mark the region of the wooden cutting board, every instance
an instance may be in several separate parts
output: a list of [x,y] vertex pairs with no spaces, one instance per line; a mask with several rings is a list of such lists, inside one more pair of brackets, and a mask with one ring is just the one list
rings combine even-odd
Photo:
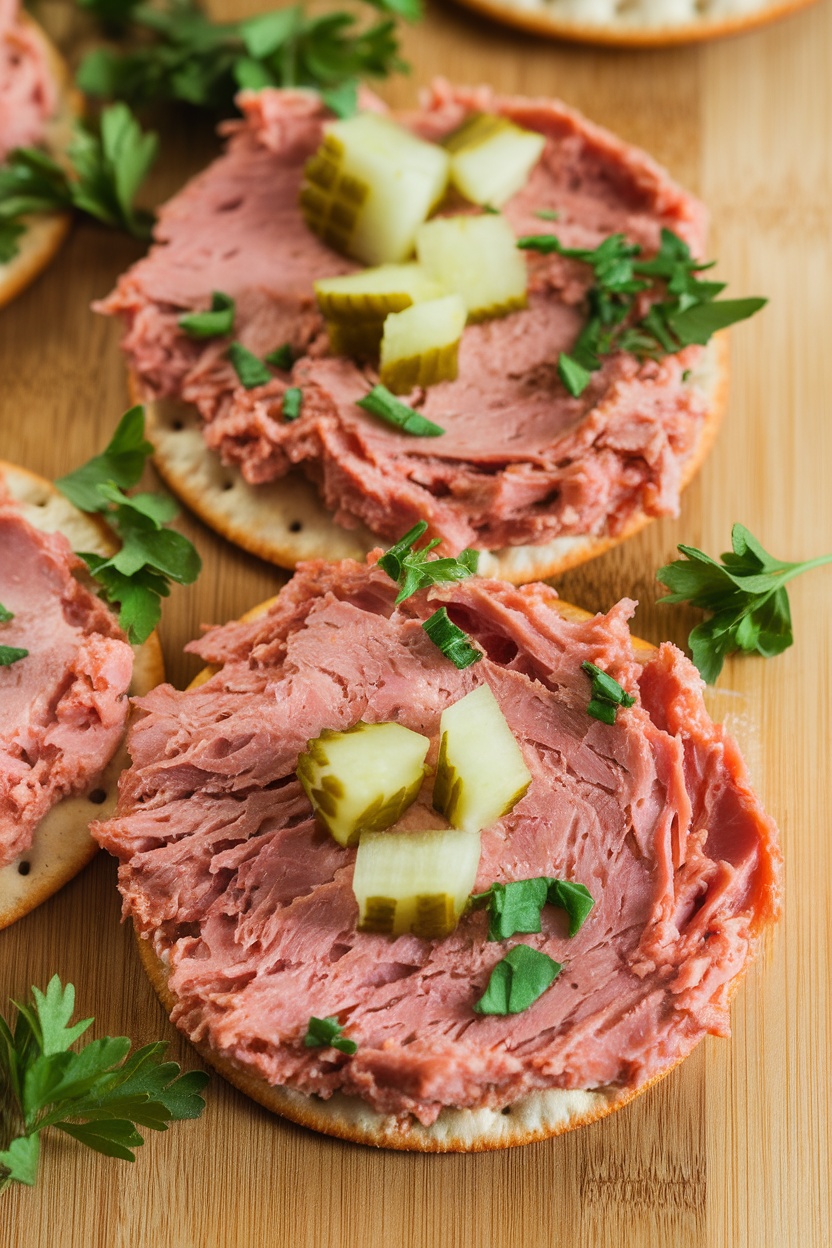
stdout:
[[[798,580],[791,591],[797,645],[777,660],[729,662],[712,703],[741,740],[763,798],[781,826],[786,860],[786,917],[734,1001],[732,1040],[707,1039],[683,1066],[634,1105],[589,1129],[546,1143],[492,1155],[424,1157],[375,1152],[316,1136],[272,1117],[214,1076],[204,1118],[150,1138],[133,1165],[100,1158],[61,1138],[45,1142],[39,1185],[0,1196],[0,1243],[11,1248],[241,1248],[265,1244],[301,1248],[537,1248],[544,1245],[622,1248],[819,1248],[830,1243],[831,904],[829,747],[832,698],[832,571]],[[624,547],[562,579],[561,595],[590,608],[606,607],[625,593],[641,600],[636,629],[650,639],[683,641],[696,613],[656,606],[655,570],[682,540],[715,553],[727,547],[731,522],[740,518],[781,558],[803,558],[832,548],[832,351],[828,342],[832,310],[832,8],[826,3],[760,33],[703,47],[654,53],[602,53],[521,36],[437,3],[406,43],[414,74],[382,91],[394,104],[412,103],[416,87],[434,74],[522,93],[559,96],[652,153],[708,202],[713,220],[711,251],[735,295],[766,294],[772,302],[763,314],[734,332],[732,396],[722,437],[675,520],[656,524]],[[88,310],[140,251],[130,239],[80,225],[54,267],[0,318],[0,455],[53,477],[100,449],[128,401],[116,326]],[[195,1055],[166,1019],[140,969],[130,932],[120,925],[115,864],[102,854],[64,893],[0,936],[0,1003],[57,972],[78,986],[79,1009],[97,1017],[93,1034],[128,1034],[138,1043],[164,1037],[177,1059],[196,1066]],[[234,617],[278,588],[281,576],[184,517],[181,525],[202,551],[206,570],[195,588],[173,591],[161,629],[172,681],[181,686],[195,671],[181,649],[201,624]],[[168,195],[215,150],[208,131],[189,132],[182,118],[165,121],[166,161],[154,180],[156,196]],[[243,16],[242,5],[229,0],[221,16]]]

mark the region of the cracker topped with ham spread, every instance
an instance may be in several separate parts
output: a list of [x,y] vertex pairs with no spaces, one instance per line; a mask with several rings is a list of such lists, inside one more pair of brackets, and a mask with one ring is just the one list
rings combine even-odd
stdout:
[[[162,685],[140,701],[116,814],[93,828],[97,840],[120,859],[119,885],[152,978],[177,1024],[227,1077],[279,1113],[322,1131],[368,1143],[430,1151],[492,1148],[547,1137],[616,1109],[685,1057],[706,1033],[727,1034],[731,993],[779,909],[779,853],[774,826],[754,794],[736,744],[706,714],[697,670],[673,645],[649,648],[628,633],[629,600],[594,618],[561,603],[540,583],[520,589],[476,576],[416,593],[395,605],[397,587],[372,555],[369,563],[305,563],[276,599],[244,620],[213,629],[188,648],[213,666],[185,693]],[[420,740],[415,785],[344,825],[344,810],[364,803],[358,776],[381,786],[393,737],[398,751]],[[423,626],[442,607],[473,649],[451,662]],[[476,814],[503,773],[511,774],[503,816]],[[474,695],[479,710],[464,724],[461,710]],[[462,900],[448,898],[466,871]],[[351,751],[349,765],[336,763],[338,749]]]
[[[338,200],[327,223],[314,216],[341,137],[326,109],[312,92],[269,90],[241,94],[242,121],[225,124],[228,150],[162,209],[151,253],[128,272],[101,308],[125,321],[124,349],[137,386],[155,408],[157,464],[170,486],[209,522],[241,545],[288,567],[307,556],[365,555],[380,535],[389,540],[422,518],[449,553],[470,545],[485,553],[481,568],[517,582],[548,575],[598,553],[657,516],[677,513],[680,493],[710,447],[724,397],[725,356],[719,337],[703,347],[682,335],[679,350],[627,339],[628,349],[594,343],[585,382],[564,375],[562,355],[575,351],[595,297],[591,264],[559,251],[591,252],[613,238],[645,258],[656,256],[669,238],[693,258],[704,256],[705,210],[650,158],[556,101],[526,100],[438,83],[424,96],[423,107],[396,120],[443,155],[463,125],[483,117],[537,144],[520,184],[499,206],[472,203],[452,188],[424,228],[446,218],[496,222],[514,239],[556,232],[558,249],[515,249],[511,264],[525,266],[525,291],[489,309],[469,309],[451,370],[397,392],[423,423],[402,428],[357,405],[385,374],[386,328],[381,358],[349,347],[367,324],[334,323],[320,283],[361,270],[340,232],[344,205]],[[218,293],[233,310],[223,331],[188,328],[188,319],[213,307]],[[456,279],[434,259],[430,276],[451,291]],[[428,242],[417,236],[418,263],[429,265]],[[364,116],[380,116],[384,107],[367,95]],[[631,319],[646,316],[650,301],[635,304]],[[439,300],[433,325],[434,332],[449,303]],[[493,249],[484,244],[478,260],[484,269]]]

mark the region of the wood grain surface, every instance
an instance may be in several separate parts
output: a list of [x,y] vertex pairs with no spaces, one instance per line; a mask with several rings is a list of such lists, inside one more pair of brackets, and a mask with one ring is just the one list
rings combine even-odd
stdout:
[[[436,1157],[377,1152],[321,1138],[274,1118],[213,1077],[204,1118],[150,1138],[133,1165],[102,1159],[61,1138],[45,1142],[39,1184],[0,1196],[0,1243],[11,1248],[245,1248],[268,1244],[299,1248],[535,1248],[546,1245],[616,1248],[819,1248],[830,1243],[830,1130],[832,881],[830,767],[832,573],[819,571],[792,586],[796,646],[775,660],[729,661],[712,702],[741,740],[763,798],[781,826],[786,863],[786,908],[783,922],[734,1001],[732,1040],[709,1039],[656,1089],[607,1121],[557,1140],[503,1153]],[[417,85],[437,74],[529,94],[556,94],[650,151],[707,201],[712,211],[712,247],[733,293],[769,295],[769,308],[733,334],[733,395],[721,439],[674,521],[656,524],[630,543],[561,580],[561,595],[589,608],[605,607],[624,594],[639,598],[638,633],[683,642],[696,613],[656,606],[655,570],[683,540],[715,553],[727,546],[731,521],[741,519],[781,558],[804,558],[832,547],[832,352],[828,343],[832,303],[832,8],[827,1],[775,27],[718,44],[656,53],[613,53],[551,43],[498,28],[435,0],[425,23],[406,37],[414,74],[383,90],[394,103],[410,103]],[[116,326],[88,310],[139,252],[137,244],[106,230],[79,224],[54,267],[0,318],[0,455],[53,477],[101,448],[127,401]],[[195,1066],[195,1055],[168,1022],[140,969],[130,932],[120,924],[115,864],[103,854],[80,877],[36,913],[0,935],[0,1003],[57,972],[77,984],[80,1010],[97,1016],[93,1034],[128,1034],[137,1042],[166,1037],[176,1058]],[[181,686],[195,671],[181,649],[201,624],[238,615],[280,586],[280,574],[230,547],[186,516],[181,525],[202,551],[206,570],[195,588],[173,591],[161,628],[171,679]],[[156,198],[170,193],[216,149],[209,131],[177,116],[165,121],[166,159],[151,188]],[[240,15],[243,5],[229,0],[221,16]]]

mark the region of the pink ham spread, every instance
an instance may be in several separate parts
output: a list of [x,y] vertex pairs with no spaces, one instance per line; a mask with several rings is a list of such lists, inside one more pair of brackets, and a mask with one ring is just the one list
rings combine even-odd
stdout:
[[[129,741],[134,766],[122,776],[118,811],[92,832],[119,860],[124,909],[169,967],[178,1027],[267,1081],[326,1098],[338,1090],[361,1097],[376,1109],[430,1124],[445,1106],[499,1107],[538,1089],[636,1088],[682,1059],[706,1033],[727,1034],[731,991],[779,907],[779,856],[775,828],[752,791],[735,743],[707,717],[697,670],[673,645],[663,645],[644,665],[636,661],[628,628],[632,601],[580,622],[567,621],[554,609],[552,589],[536,583],[521,589],[479,578],[417,595],[395,608],[396,587],[379,568],[348,562],[304,564],[264,617],[212,630],[189,649],[220,669],[207,683],[183,693],[162,685],[144,699]],[[494,883],[546,875],[583,883],[596,902],[580,933],[569,939],[565,912],[546,906],[541,934],[489,942],[484,911],[468,912],[452,935],[441,940],[359,934],[352,879],[355,854],[318,829],[295,772],[298,755],[322,729],[394,720],[431,737],[435,762],[440,712],[483,681],[493,689],[534,778],[514,811],[484,832],[476,892]],[[472,1010],[497,962],[520,940],[563,963],[562,974],[527,1011],[512,1017],[481,1016]],[[432,645],[420,625],[442,602],[487,656],[461,673]],[[589,717],[585,659],[607,670],[638,699],[611,727]],[[336,1016],[358,1048],[354,1056],[303,1045],[310,1017]],[[426,796],[413,826],[438,826]]]
[[[245,120],[227,125],[228,151],[162,209],[152,252],[124,276],[101,309],[121,315],[127,327],[124,349],[147,397],[175,396],[198,406],[207,444],[255,484],[273,481],[298,465],[317,485],[325,504],[347,528],[360,520],[385,537],[396,538],[421,518],[449,549],[545,543],[563,535],[617,533],[634,513],[667,514],[677,510],[682,466],[696,445],[706,414],[705,397],[682,379],[702,356],[698,346],[654,364],[620,352],[608,358],[580,399],[571,398],[556,375],[558,354],[571,348],[584,322],[589,268],[557,256],[528,253],[529,307],[510,316],[467,327],[462,339],[458,379],[414,392],[407,400],[446,432],[439,438],[419,438],[400,433],[354,405],[378,379],[373,369],[330,355],[325,330],[313,298],[312,281],[356,268],[318,241],[305,226],[296,205],[304,162],[320,143],[327,113],[312,93],[265,91],[240,97]],[[518,236],[554,230],[565,246],[590,248],[618,230],[652,254],[666,226],[703,254],[705,209],[645,155],[556,102],[495,97],[485,89],[454,89],[440,82],[428,94],[422,110],[401,119],[424,137],[438,141],[474,110],[497,111],[548,138],[544,153],[525,186],[502,209]],[[227,341],[195,342],[178,329],[177,319],[185,310],[206,308],[217,289],[237,299],[236,337],[260,357],[289,341],[298,357],[292,371],[252,390],[242,389],[225,355]],[[281,399],[288,384],[303,389],[302,415],[291,423],[282,421]],[[540,220],[541,209],[557,210],[556,227]]]
[[85,791],[109,762],[122,738],[128,709],[127,691],[132,677],[133,653],[110,612],[74,575],[84,566],[61,534],[46,534],[32,527],[13,507],[0,501],[0,602],[14,617],[0,625],[0,645],[28,650],[28,656],[0,669],[0,867],[30,848],[37,823],[60,798]]
[[20,20],[17,0],[0,0],[0,164],[14,147],[37,144],[43,137],[46,122],[54,112],[57,104],[57,92],[49,70],[48,60],[42,43],[33,30],[32,25]]

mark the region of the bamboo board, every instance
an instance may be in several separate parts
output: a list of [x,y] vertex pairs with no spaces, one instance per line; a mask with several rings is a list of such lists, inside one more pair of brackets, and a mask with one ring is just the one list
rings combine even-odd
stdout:
[[[563,1244],[575,1248],[819,1248],[830,1243],[830,1133],[832,874],[829,750],[832,697],[832,574],[818,572],[792,586],[796,646],[778,659],[730,661],[713,702],[740,738],[767,806],[780,822],[786,859],[786,911],[783,923],[734,1002],[732,1041],[707,1040],[678,1071],[622,1113],[574,1135],[506,1153],[432,1157],[378,1153],[312,1135],[272,1117],[214,1077],[205,1118],[150,1138],[133,1166],[98,1157],[66,1140],[45,1143],[39,1185],[0,1196],[0,1243],[11,1248],[251,1248],[265,1244],[307,1248],[533,1248]],[[637,632],[683,643],[694,613],[657,606],[653,572],[683,540],[715,553],[727,545],[731,521],[741,519],[781,558],[804,558],[832,547],[829,319],[832,315],[832,8],[825,3],[773,28],[719,44],[651,53],[599,52],[514,34],[439,3],[406,43],[415,72],[383,92],[394,103],[411,103],[415,86],[435,73],[527,94],[556,94],[650,151],[710,204],[713,252],[734,294],[766,294],[772,301],[764,313],[734,333],[732,394],[725,430],[676,521],[655,524],[627,545],[561,580],[561,595],[589,608],[605,607],[624,594],[640,598]],[[115,325],[87,311],[140,249],[122,236],[80,225],[54,267],[0,318],[0,455],[54,477],[99,449],[128,402]],[[167,1021],[141,971],[129,931],[120,925],[114,863],[101,854],[86,872],[42,909],[0,935],[0,1003],[57,972],[78,985],[79,1008],[97,1017],[93,1035],[128,1033],[137,1043],[167,1037],[173,1056],[194,1066],[194,1054]],[[172,593],[161,629],[171,677],[180,686],[197,668],[181,649],[202,623],[226,620],[277,590],[282,577],[185,517],[182,528],[199,544],[206,570],[197,586]],[[182,119],[165,124],[168,157],[152,189],[167,195],[215,149],[208,133],[189,134]],[[243,8],[228,0],[222,16],[239,16]]]

